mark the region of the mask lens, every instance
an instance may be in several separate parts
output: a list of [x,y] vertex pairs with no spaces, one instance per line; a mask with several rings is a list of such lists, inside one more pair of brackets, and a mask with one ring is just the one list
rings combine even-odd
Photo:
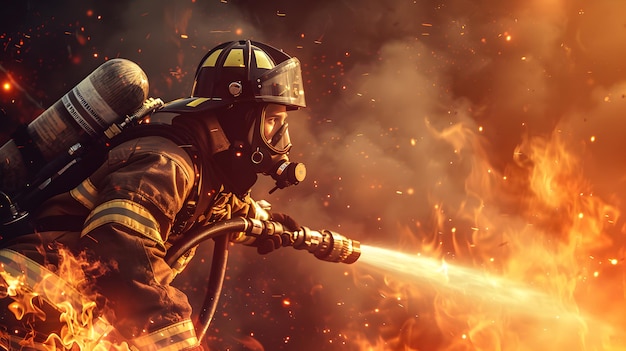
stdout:
[[291,144],[288,129],[288,125],[286,121],[286,112],[273,113],[271,108],[268,108],[263,114],[260,125],[261,130],[259,131],[266,146],[271,150],[277,153],[282,154],[287,153],[291,147]]

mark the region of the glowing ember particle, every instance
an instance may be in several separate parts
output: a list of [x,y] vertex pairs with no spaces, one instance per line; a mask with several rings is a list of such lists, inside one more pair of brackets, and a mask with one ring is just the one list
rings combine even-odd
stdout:
[[3,85],[3,90],[6,91],[10,91],[11,89],[11,84],[9,82],[5,82]]
[[292,305],[291,304],[290,300],[288,299],[283,299],[282,304],[285,307]]
[[618,264],[618,260],[614,258],[609,260],[612,265],[616,265]]
[[179,36],[183,39],[188,39],[188,35],[184,34],[182,34]]
[[596,138],[595,136],[591,136],[590,139],[591,142],[595,142]]

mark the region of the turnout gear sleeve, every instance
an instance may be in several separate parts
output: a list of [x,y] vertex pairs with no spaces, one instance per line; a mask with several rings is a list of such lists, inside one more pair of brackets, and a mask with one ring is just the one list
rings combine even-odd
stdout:
[[130,231],[154,241],[160,245],[167,241],[169,232],[176,215],[182,207],[187,196],[190,192],[194,181],[194,169],[189,156],[175,144],[169,140],[161,137],[148,137],[128,141],[111,150],[106,163],[78,187],[70,193],[91,211],[84,224],[82,235],[87,235],[92,231],[101,226],[115,223],[125,227]]
[[183,206],[186,198],[193,188],[194,178],[193,164],[187,153],[169,139],[153,136],[131,140],[121,144],[110,151],[106,162],[91,176],[71,192],[72,197],[89,209],[80,237],[79,247],[86,249],[96,259],[108,265],[106,273],[94,279],[99,292],[110,301],[114,326],[140,350],[153,350],[152,345],[159,345],[158,350],[181,350],[195,345],[197,341],[190,318],[191,307],[184,293],[169,285],[177,273],[169,267],[164,259],[169,232],[177,214]]

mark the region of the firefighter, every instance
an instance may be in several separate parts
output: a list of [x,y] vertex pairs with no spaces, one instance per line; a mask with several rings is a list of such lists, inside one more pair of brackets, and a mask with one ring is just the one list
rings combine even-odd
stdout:
[[[29,272],[34,284],[44,272],[58,270],[60,250],[67,250],[88,260],[84,273],[101,317],[113,326],[128,344],[138,350],[202,350],[191,320],[191,307],[185,294],[170,284],[194,254],[190,251],[172,268],[164,260],[168,248],[193,228],[240,216],[276,220],[292,231],[300,228],[288,215],[273,213],[250,198],[250,191],[259,174],[272,176],[278,189],[303,181],[306,171],[303,164],[290,161],[288,156],[291,146],[287,121],[288,111],[306,107],[299,60],[261,42],[242,40],[222,43],[209,51],[201,61],[196,72],[191,97],[173,101],[154,113],[148,121],[124,132],[101,166],[72,190],[55,196],[45,202],[36,213],[36,232],[15,239],[0,251],[0,262],[17,265],[16,271]],[[263,255],[281,245],[275,240],[255,240],[233,234],[231,240],[253,246]]]

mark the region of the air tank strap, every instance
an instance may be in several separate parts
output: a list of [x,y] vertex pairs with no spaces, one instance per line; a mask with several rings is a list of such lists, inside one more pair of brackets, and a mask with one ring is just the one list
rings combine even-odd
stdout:
[[22,123],[11,136],[21,154],[24,164],[28,171],[30,176],[37,174],[41,168],[43,168],[46,164],[45,158],[30,136],[27,130],[28,125]]

